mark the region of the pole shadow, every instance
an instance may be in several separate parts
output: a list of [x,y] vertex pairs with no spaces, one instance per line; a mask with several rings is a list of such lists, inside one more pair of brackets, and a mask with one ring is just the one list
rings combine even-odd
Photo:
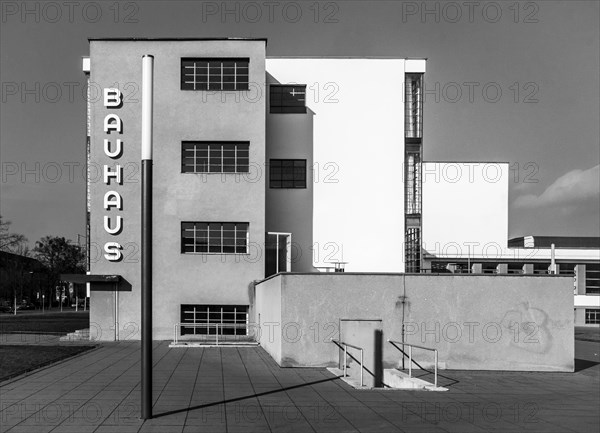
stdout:
[[287,387],[280,388],[272,390],[245,396],[199,405],[193,406],[187,408],[170,411],[154,415],[153,418],[157,418],[176,414],[210,407],[241,401],[248,399],[269,395],[291,390],[313,385],[341,379],[341,376],[336,376],[334,377],[320,380]]

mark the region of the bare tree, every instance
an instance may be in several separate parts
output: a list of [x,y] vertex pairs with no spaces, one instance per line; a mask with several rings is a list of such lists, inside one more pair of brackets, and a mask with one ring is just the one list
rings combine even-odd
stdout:
[[5,220],[4,221],[0,215],[0,251],[10,252],[16,254],[24,255],[29,256],[29,249],[27,245],[27,239],[24,235],[16,233],[11,233],[10,230],[11,221]]

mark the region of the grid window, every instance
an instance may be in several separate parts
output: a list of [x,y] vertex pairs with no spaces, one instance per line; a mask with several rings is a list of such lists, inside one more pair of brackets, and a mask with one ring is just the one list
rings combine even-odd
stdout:
[[[247,335],[248,321],[248,306],[244,305],[197,305],[181,304],[181,335],[217,335]],[[192,325],[194,326],[185,326],[185,324]]]
[[270,113],[306,113],[306,107],[305,103],[306,99],[306,85],[270,85]]
[[421,251],[421,237],[419,228],[407,228],[405,235],[405,243],[406,247],[405,256],[405,261],[406,273],[420,273]]
[[182,144],[182,173],[247,173],[249,170],[249,142],[207,142],[185,141]]
[[423,100],[422,94],[423,78],[423,74],[405,74],[405,137],[410,138],[422,138],[422,134]]
[[181,58],[181,90],[209,90],[214,91],[241,90],[248,90],[249,86],[249,58]]
[[405,206],[406,210],[405,213],[409,215],[421,214],[421,168],[420,153],[407,153],[406,169],[405,172],[406,173],[405,186]]
[[586,267],[586,294],[592,294],[596,295],[600,294],[600,264],[594,264],[590,263],[585,265]]
[[585,324],[600,324],[600,309],[586,309],[585,312]]
[[270,168],[270,188],[306,188],[306,160],[300,159],[271,159],[269,164]]
[[185,254],[191,254],[195,253],[206,254],[248,254],[249,223],[221,222],[181,222],[181,252]]

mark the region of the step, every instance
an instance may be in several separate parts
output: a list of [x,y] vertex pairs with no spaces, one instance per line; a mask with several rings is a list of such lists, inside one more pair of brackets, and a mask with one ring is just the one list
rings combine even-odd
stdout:
[[88,341],[90,336],[89,332],[89,328],[85,328],[87,329],[82,329],[69,333],[64,336],[60,337],[59,341]]
[[220,342],[217,344],[214,342],[188,341],[179,341],[176,343],[173,342],[169,344],[169,348],[177,348],[182,347],[186,348],[199,347],[207,348],[212,347],[255,347],[259,345],[259,343],[250,341],[246,342]]
[[395,389],[415,390],[416,391],[447,391],[448,389],[440,386],[436,387],[431,383],[415,377],[410,377],[408,374],[396,369],[384,369],[384,377],[383,382],[388,386]]

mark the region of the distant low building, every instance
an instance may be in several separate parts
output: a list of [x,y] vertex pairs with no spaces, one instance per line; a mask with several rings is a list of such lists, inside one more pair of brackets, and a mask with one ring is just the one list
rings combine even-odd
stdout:
[[0,302],[12,304],[16,295],[19,301],[26,300],[30,302],[36,301],[41,292],[44,288],[47,280],[45,267],[37,259],[3,251],[0,251],[0,280],[2,283],[0,290]]

